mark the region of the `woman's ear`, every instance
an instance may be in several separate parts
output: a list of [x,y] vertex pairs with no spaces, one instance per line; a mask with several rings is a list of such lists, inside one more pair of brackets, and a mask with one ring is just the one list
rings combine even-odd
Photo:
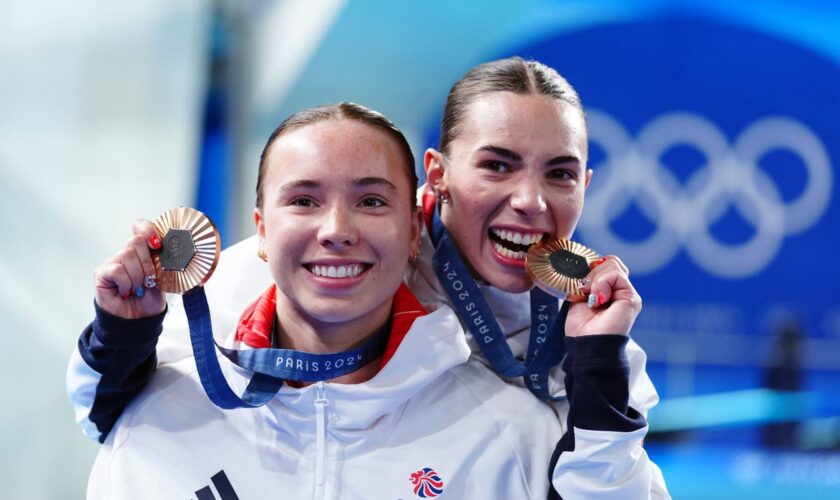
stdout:
[[258,236],[261,242],[265,240],[265,227],[263,219],[260,208],[255,208],[253,213],[254,219],[255,224]]
[[424,213],[422,207],[419,206],[414,209],[412,216],[411,233],[411,246],[410,244],[411,258],[410,260],[413,264],[420,252],[421,244],[421,240],[420,238],[424,221]]
[[254,208],[254,219],[257,231],[259,241],[259,245],[257,255],[263,261],[267,262],[268,260],[267,254],[265,248],[265,225],[261,211],[259,208]]
[[445,159],[442,153],[433,148],[428,148],[424,155],[424,165],[427,177],[427,183],[434,192],[438,199],[447,198],[449,193],[446,183]]

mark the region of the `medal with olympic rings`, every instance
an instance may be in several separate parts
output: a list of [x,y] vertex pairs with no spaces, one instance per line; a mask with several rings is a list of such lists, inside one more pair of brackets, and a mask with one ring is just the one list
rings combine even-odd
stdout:
[[600,255],[593,250],[579,243],[565,239],[557,239],[533,245],[529,249],[526,256],[526,270],[535,285],[551,295],[558,297],[562,296],[571,301],[582,301],[587,299],[580,291],[580,280],[588,275],[593,264],[600,259]]
[[159,216],[153,223],[156,231],[162,238],[161,249],[151,252],[157,278],[157,288],[164,292],[182,294],[206,283],[214,271],[219,259],[221,243],[218,230],[213,222],[203,212],[187,207],[178,207],[170,210]]

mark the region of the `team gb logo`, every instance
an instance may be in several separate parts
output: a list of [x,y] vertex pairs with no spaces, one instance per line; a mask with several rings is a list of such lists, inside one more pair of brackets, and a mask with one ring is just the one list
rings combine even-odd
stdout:
[[434,469],[426,467],[411,474],[410,480],[414,486],[414,493],[421,498],[433,498],[443,493],[444,483],[442,479]]

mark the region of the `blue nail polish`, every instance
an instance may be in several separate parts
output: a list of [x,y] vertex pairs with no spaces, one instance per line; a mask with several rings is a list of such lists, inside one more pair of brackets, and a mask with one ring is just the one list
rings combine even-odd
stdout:
[[590,308],[592,308],[596,305],[597,301],[597,297],[593,293],[589,293],[588,299],[587,303]]
[[137,298],[142,298],[145,293],[145,289],[141,286],[139,286],[135,288],[133,292],[134,294]]

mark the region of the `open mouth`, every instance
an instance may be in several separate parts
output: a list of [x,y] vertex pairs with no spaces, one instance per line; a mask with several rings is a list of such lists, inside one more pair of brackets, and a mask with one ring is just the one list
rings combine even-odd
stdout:
[[516,231],[496,228],[491,228],[488,233],[489,238],[495,249],[501,255],[511,259],[520,260],[524,260],[529,247],[539,242],[548,237],[548,233],[524,233]]
[[316,276],[321,277],[340,279],[343,278],[353,278],[358,276],[372,266],[369,264],[355,263],[353,264],[339,265],[305,264],[304,266],[309,272]]

